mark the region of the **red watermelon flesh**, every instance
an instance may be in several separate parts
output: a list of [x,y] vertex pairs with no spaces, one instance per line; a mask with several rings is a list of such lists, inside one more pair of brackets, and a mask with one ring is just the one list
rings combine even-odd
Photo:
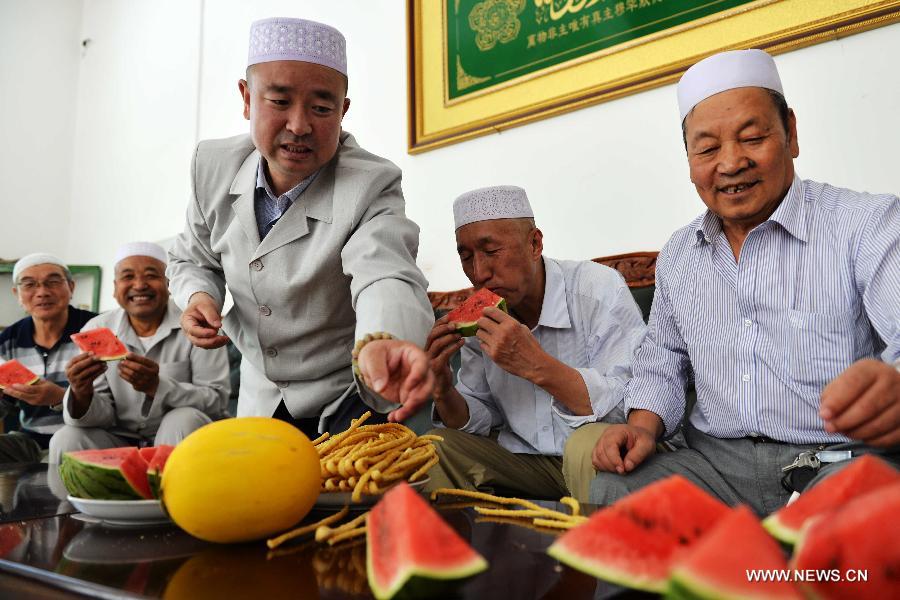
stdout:
[[367,577],[374,596],[379,600],[390,599],[415,579],[447,581],[465,578],[487,569],[487,562],[460,537],[416,491],[402,481],[386,493],[367,517]]
[[566,532],[547,550],[550,555],[573,568],[620,585],[653,592],[662,592],[665,588],[673,566],[729,509],[726,505],[679,475],[674,475],[639,490],[605,508],[594,513],[587,522]]
[[147,476],[147,465],[137,448],[131,447],[75,451],[64,453],[59,469],[61,477],[69,492],[76,497],[98,499],[153,499]]
[[144,447],[139,449],[139,453],[142,459],[149,465],[157,451],[157,447]]
[[[846,503],[832,511],[813,518],[803,529],[796,546],[792,567],[803,574],[811,571],[817,574],[800,584],[819,599],[887,599],[900,597],[900,492],[900,481],[869,492]],[[865,581],[860,575],[861,570],[865,572]]]
[[808,491],[801,494],[797,500],[774,513],[763,521],[764,527],[774,536],[785,543],[794,544],[798,538],[803,524],[811,518],[840,506],[854,497],[900,480],[900,472],[881,459],[871,455],[864,455],[836,473],[827,477]]
[[482,288],[470,296],[463,304],[447,314],[448,322],[455,324],[458,333],[464,337],[474,336],[477,331],[477,320],[482,317],[484,309],[488,307],[496,307],[506,312],[507,308],[506,301],[486,288]]
[[772,599],[801,600],[803,596],[791,581],[750,581],[747,574],[748,570],[771,570],[786,571],[787,560],[779,544],[764,530],[755,514],[745,506],[739,506],[720,519],[710,531],[697,542],[675,566],[669,585],[669,593],[673,596],[706,598],[760,600]]
[[161,479],[165,464],[174,449],[174,446],[168,445],[161,445],[154,448],[155,452],[147,468],[147,476],[150,487],[154,497],[160,497],[160,491]]
[[123,359],[128,351],[126,347],[115,335],[109,328],[99,328],[85,331],[71,335],[71,340],[84,352],[92,352],[99,360],[106,361],[111,361]]
[[0,389],[16,384],[22,384],[29,385],[34,383],[39,380],[38,376],[23,365],[17,359],[12,359],[0,365]]

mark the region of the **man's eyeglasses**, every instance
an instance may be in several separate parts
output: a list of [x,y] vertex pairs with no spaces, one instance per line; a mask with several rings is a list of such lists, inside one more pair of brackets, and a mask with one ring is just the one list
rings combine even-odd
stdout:
[[43,286],[46,290],[56,290],[62,287],[66,283],[66,279],[61,277],[50,277],[42,281],[28,278],[19,281],[17,287],[26,292],[32,292]]

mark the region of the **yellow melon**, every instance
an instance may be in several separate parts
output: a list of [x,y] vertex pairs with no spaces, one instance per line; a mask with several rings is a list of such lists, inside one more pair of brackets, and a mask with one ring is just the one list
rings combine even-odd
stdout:
[[287,529],[297,523],[310,511],[318,496],[321,485],[320,465],[317,451],[305,435],[291,425],[275,419],[259,417],[246,417],[221,420],[200,428],[178,444],[166,463],[162,479],[162,499],[168,514],[183,529],[194,536],[208,541],[226,543],[259,539]]

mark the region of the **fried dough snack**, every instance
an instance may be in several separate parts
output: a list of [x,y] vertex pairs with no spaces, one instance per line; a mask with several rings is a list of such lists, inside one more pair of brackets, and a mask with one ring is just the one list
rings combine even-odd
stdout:
[[352,421],[349,429],[334,435],[326,433],[313,441],[319,454],[323,484],[321,492],[352,492],[352,501],[359,502],[363,494],[375,495],[380,494],[397,481],[404,480],[411,482],[421,479],[439,460],[432,441],[442,441],[441,437],[430,435],[417,436],[412,430],[401,424],[393,423],[370,425],[362,425],[372,414],[368,411],[359,418]]

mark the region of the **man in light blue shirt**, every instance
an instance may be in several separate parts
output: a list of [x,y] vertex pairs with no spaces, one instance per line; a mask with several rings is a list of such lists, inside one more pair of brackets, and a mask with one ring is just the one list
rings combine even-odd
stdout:
[[[446,317],[436,323],[425,346],[435,375],[435,422],[445,428],[433,432],[445,438],[437,445],[441,463],[430,471],[432,487],[457,487],[556,499],[567,494],[585,499],[594,470],[590,462],[591,449],[600,432],[588,424],[623,421],[621,402],[633,354],[646,331],[641,314],[622,277],[613,269],[588,261],[558,261],[542,255],[542,232],[536,228],[525,191],[515,186],[499,186],[471,191],[459,197],[454,205],[458,251],[464,271],[476,289],[486,288],[507,300],[510,315],[496,308],[486,308],[476,336],[463,339]],[[595,431],[588,441],[574,447],[566,442],[575,429],[585,425]],[[458,382],[454,388],[447,361],[459,349],[462,361]]]
[[[792,489],[803,488],[816,472],[795,479],[790,472],[784,483],[782,470],[802,452],[836,448],[844,453],[829,458],[847,458],[876,449],[895,462],[900,435],[900,374],[893,365],[900,357],[900,202],[896,196],[859,193],[796,177],[792,162],[799,152],[795,115],[787,106],[773,59],[759,49],[718,54],[696,64],[679,81],[678,94],[691,178],[708,211],[674,234],[658,257],[655,295],[647,337],[635,358],[634,375],[624,397],[629,424],[607,429],[594,451],[594,465],[603,472],[591,483],[591,501],[605,504],[668,474],[681,473],[729,503],[745,502],[764,515],[784,505]],[[657,438],[673,435],[687,412],[684,430],[688,449],[652,456]],[[686,407],[685,386],[692,381],[697,389],[696,406]],[[843,460],[820,468],[817,478],[847,463]]]

